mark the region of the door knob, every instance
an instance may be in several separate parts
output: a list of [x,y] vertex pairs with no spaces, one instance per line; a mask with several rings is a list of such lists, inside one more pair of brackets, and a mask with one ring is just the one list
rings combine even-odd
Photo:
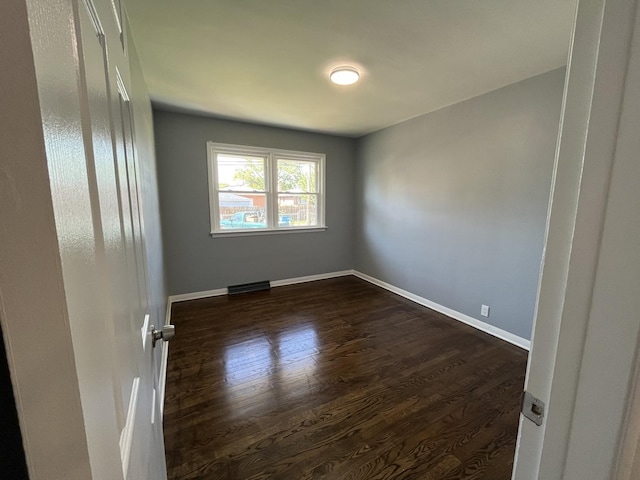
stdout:
[[152,324],[151,328],[152,340],[152,346],[155,347],[157,341],[162,340],[166,342],[173,338],[175,335],[175,325],[165,325],[158,329],[156,329]]

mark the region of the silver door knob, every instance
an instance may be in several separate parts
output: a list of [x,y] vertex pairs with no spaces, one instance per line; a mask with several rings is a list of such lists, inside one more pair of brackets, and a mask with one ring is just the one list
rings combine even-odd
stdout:
[[156,329],[152,324],[151,328],[152,340],[152,346],[155,347],[157,341],[162,340],[166,342],[173,338],[175,335],[175,325],[165,325],[159,329]]

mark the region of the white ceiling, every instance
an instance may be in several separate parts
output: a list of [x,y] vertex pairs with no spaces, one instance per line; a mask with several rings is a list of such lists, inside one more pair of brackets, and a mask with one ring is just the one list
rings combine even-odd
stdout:
[[[126,0],[133,35],[153,102],[169,108],[241,120],[350,136],[358,136],[565,65],[576,0]],[[327,79],[332,67],[346,63],[359,67],[362,81],[352,86],[334,86]]]

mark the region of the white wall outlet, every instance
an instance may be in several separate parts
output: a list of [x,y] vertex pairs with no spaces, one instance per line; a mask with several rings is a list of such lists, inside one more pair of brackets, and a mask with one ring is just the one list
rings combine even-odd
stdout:
[[485,317],[489,317],[489,313],[490,307],[487,305],[482,305],[481,308],[481,315]]

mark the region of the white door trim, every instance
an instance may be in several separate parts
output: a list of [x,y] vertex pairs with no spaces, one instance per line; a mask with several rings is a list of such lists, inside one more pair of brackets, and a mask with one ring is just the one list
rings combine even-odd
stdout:
[[[624,193],[624,184],[610,183],[616,167],[629,159],[619,155],[618,131],[637,2],[629,1],[579,1],[566,85],[543,263],[532,345],[525,388],[546,403],[546,413],[543,425],[539,427],[527,420],[521,420],[513,479],[520,480],[539,478],[549,480],[588,478],[609,478],[615,457],[622,414],[618,405],[625,402],[624,396],[602,403],[602,393],[628,387],[629,369],[622,360],[636,349],[633,331],[625,331],[634,340],[623,345],[615,335],[606,335],[629,323],[629,313],[621,302],[616,302],[608,290],[616,281],[597,287],[613,259],[602,260],[609,227],[620,228],[609,221],[617,216],[633,220],[628,209],[610,210],[612,198],[618,193]],[[606,317],[595,306],[603,300],[609,309]],[[589,412],[583,410],[585,405],[598,406]],[[630,248],[621,242],[619,248]],[[627,287],[637,286],[637,280]]]

